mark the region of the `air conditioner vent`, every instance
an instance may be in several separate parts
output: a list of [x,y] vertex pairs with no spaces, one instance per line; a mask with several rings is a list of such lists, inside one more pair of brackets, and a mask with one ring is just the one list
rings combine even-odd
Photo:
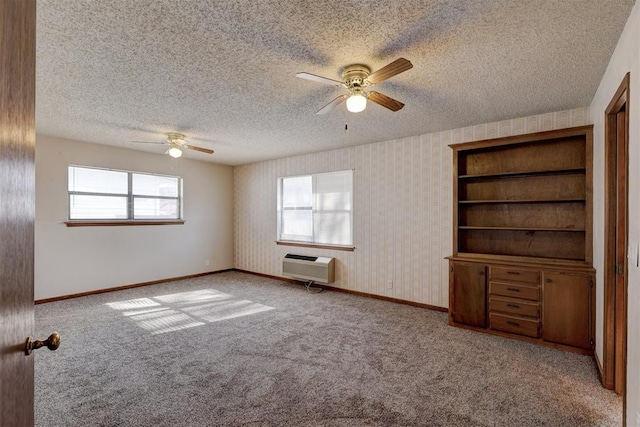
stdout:
[[303,255],[289,254],[288,254],[284,256],[286,257],[284,258],[301,260],[308,261],[314,261],[314,262],[319,258],[317,257]]
[[283,275],[292,278],[317,282],[326,284],[334,282],[334,258],[324,257],[317,257],[292,254],[287,254],[283,260]]

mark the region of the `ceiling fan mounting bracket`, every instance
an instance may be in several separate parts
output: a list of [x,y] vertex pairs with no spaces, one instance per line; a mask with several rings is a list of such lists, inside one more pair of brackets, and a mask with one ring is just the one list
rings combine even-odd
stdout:
[[344,86],[350,90],[357,89],[367,86],[366,79],[371,73],[371,70],[366,66],[362,64],[354,64],[344,68],[342,72],[342,77]]
[[178,133],[167,133],[167,140],[172,146],[176,145],[179,146],[184,144],[185,143],[184,138],[186,137],[182,134]]

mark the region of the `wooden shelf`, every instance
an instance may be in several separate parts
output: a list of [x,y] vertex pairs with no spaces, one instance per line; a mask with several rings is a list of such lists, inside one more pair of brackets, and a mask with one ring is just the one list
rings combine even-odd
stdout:
[[482,254],[509,255],[525,257],[556,258],[585,260],[585,250],[586,232],[559,232],[555,230],[548,230],[530,231],[523,229],[509,229],[505,228],[497,229],[478,229],[466,230],[458,227],[458,251]]
[[454,256],[460,253],[556,259],[567,259],[590,263],[592,259],[592,128],[588,126],[507,138],[503,138],[453,145],[454,221]]
[[493,178],[513,178],[539,176],[557,175],[574,174],[582,174],[586,173],[586,168],[565,168],[567,169],[547,170],[526,171],[512,172],[494,173],[470,175],[459,175],[457,179],[464,180],[482,179]]
[[580,260],[557,258],[533,257],[510,256],[502,255],[459,252],[457,256],[445,257],[450,260],[457,262],[468,262],[497,263],[502,265],[515,266],[544,265],[550,268],[561,269],[562,271],[575,272],[588,271],[591,275],[594,271],[590,264]]
[[458,203],[461,204],[512,204],[519,203],[517,204],[530,203],[582,203],[586,202],[586,199],[580,198],[571,198],[567,199],[538,199],[516,200],[459,200]]
[[573,228],[553,228],[531,227],[506,227],[484,226],[459,226],[458,228],[461,230],[494,230],[498,231],[502,230],[509,231],[539,231],[562,232],[585,232],[585,229]]

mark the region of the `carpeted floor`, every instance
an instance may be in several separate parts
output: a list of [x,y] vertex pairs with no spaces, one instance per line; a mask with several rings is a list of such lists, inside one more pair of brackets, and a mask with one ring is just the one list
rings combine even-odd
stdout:
[[622,403],[619,397],[601,387],[592,358],[447,326],[445,313],[330,291],[314,294],[297,285],[236,272],[229,272],[187,280],[45,304],[36,306],[37,337],[43,337],[57,329],[63,340],[57,352],[38,351],[35,358],[36,386],[35,401],[37,426],[510,426],[621,426]]

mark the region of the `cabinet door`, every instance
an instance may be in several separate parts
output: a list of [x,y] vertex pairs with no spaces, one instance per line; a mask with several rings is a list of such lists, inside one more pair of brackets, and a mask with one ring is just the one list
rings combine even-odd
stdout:
[[544,272],[543,277],[543,340],[583,348],[591,348],[591,329],[592,315],[591,280],[589,275],[578,275]]
[[455,322],[474,326],[483,327],[487,327],[486,302],[486,266],[481,264],[465,263],[457,263],[452,263],[453,270],[451,278],[450,289],[452,294],[451,303],[451,319]]

